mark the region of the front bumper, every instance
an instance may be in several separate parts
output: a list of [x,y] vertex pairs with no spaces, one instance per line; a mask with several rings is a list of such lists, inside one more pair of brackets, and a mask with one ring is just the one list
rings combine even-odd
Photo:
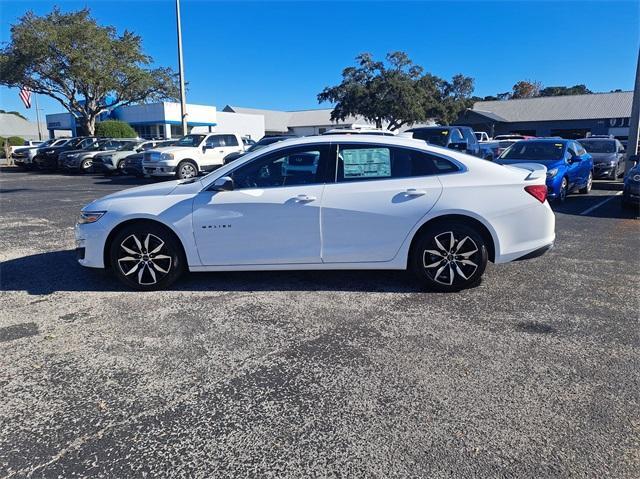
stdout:
[[34,164],[41,168],[46,169],[54,169],[58,167],[58,160],[56,155],[39,155],[34,158]]
[[623,190],[623,201],[626,203],[640,204],[640,183],[628,182],[625,186]]
[[615,173],[616,169],[616,165],[603,164],[599,164],[601,165],[595,164],[593,170],[593,179],[607,179],[612,178]]
[[107,234],[98,222],[91,224],[76,224],[74,230],[76,245],[76,257],[80,265],[93,268],[104,268],[104,247]]
[[171,177],[175,176],[176,166],[161,163],[147,163],[142,165],[144,175],[147,175],[155,177]]

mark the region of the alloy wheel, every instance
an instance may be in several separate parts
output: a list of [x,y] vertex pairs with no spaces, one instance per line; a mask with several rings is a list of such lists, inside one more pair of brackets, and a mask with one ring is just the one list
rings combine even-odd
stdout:
[[167,254],[165,242],[160,238],[154,234],[148,233],[142,242],[136,234],[129,235],[121,242],[118,253],[117,263],[123,275],[134,278],[137,283],[142,286],[154,285],[170,272],[172,267],[172,256]]
[[193,165],[189,163],[184,163],[186,164],[181,165],[179,172],[179,177],[182,179],[187,179],[195,177],[197,175],[197,171]]
[[566,198],[567,194],[568,184],[566,178],[563,178],[562,180],[560,189],[559,194],[559,198],[560,202],[564,202]]
[[476,272],[479,266],[480,249],[474,240],[467,235],[456,238],[454,231],[448,231],[439,234],[433,238],[431,248],[423,251],[423,265],[427,274],[433,281],[445,285],[450,286],[459,280],[468,281]]

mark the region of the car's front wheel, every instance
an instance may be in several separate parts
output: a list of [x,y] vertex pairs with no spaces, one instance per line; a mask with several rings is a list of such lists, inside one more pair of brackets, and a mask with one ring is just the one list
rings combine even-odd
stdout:
[[592,172],[590,172],[585,186],[579,190],[579,193],[583,194],[587,194],[591,191],[593,183],[593,176]]
[[413,247],[410,262],[410,269],[420,282],[428,288],[433,290],[447,292],[458,291],[478,284],[485,269],[488,259],[488,253],[485,241],[480,233],[473,227],[464,222],[454,221],[447,221],[434,224],[421,234]]
[[557,197],[557,201],[561,203],[563,203],[566,199],[568,192],[568,181],[566,177],[563,177],[561,183],[559,191]]
[[182,250],[175,236],[162,226],[147,222],[139,222],[125,227],[116,235],[111,244],[110,251],[110,260],[112,269],[120,281],[131,288],[139,290],[154,290],[166,288],[174,282],[183,272],[185,262]]
[[198,170],[197,165],[193,162],[189,160],[185,160],[178,165],[176,169],[176,175],[177,179],[189,179],[198,176]]

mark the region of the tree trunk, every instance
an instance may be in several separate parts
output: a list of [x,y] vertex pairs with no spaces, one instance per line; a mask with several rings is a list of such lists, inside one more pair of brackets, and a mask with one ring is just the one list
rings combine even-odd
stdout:
[[86,135],[91,136],[95,135],[95,129],[96,117],[94,116],[84,116],[81,123],[82,126],[85,131]]

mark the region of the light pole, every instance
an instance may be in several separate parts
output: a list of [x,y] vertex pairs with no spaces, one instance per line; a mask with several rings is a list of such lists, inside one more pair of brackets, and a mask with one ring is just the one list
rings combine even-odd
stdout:
[[180,0],[176,0],[176,16],[177,28],[178,50],[179,76],[180,88],[181,116],[183,135],[187,135],[186,102],[184,76],[183,54],[182,51],[182,36],[181,31],[180,8]]
[[632,162],[628,160],[631,155],[636,155],[638,151],[639,123],[640,123],[640,51],[639,49],[633,98],[631,115],[629,127],[629,133],[626,158],[625,167],[625,176],[633,166]]

